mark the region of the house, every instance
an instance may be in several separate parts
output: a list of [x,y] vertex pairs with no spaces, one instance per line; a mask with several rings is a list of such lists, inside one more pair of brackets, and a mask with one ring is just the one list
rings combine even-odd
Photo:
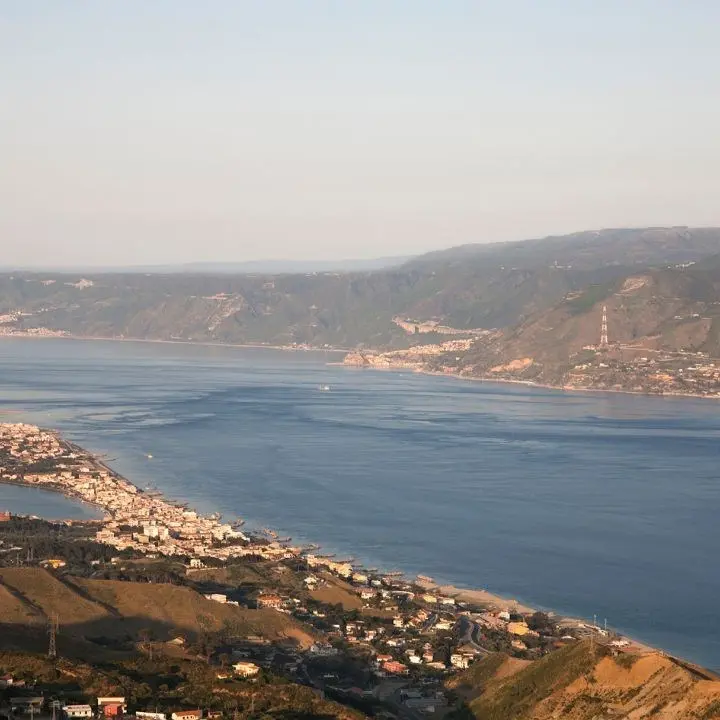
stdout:
[[257,604],[258,608],[266,608],[279,609],[283,607],[284,603],[283,599],[279,596],[275,594],[266,594],[260,595],[257,599]]
[[451,665],[461,669],[465,669],[469,667],[472,662],[473,657],[465,654],[453,653],[450,658]]
[[202,709],[197,709],[195,710],[182,710],[174,711],[171,715],[171,720],[202,720]]
[[538,635],[535,631],[531,630],[525,622],[510,622],[507,626],[507,630],[512,634],[520,636],[531,635]]
[[90,705],[84,704],[75,704],[71,705],[67,705],[62,708],[67,719],[78,718],[89,718],[93,716],[93,711]]
[[166,720],[166,714],[158,712],[147,712],[139,711],[135,713],[136,717],[140,720]]
[[8,674],[0,677],[0,687],[9,687],[15,683],[13,675]]
[[11,710],[13,714],[29,714],[33,715],[40,712],[44,704],[44,697],[41,696],[37,697],[11,697],[9,703]]
[[127,711],[125,697],[98,697],[97,700],[98,710],[98,714],[107,717],[115,717],[120,715],[124,715]]
[[339,650],[328,643],[314,643],[310,648],[310,653],[320,656],[333,656],[339,654]]
[[260,671],[260,667],[254,663],[247,661],[241,661],[234,664],[233,668],[236,674],[246,678],[256,676]]
[[212,593],[204,595],[205,598],[222,604],[226,604],[228,602],[227,595],[219,593]]
[[427,663],[427,667],[432,668],[436,670],[442,671],[446,670],[446,667],[444,663],[439,661],[432,661],[434,662],[429,662]]
[[189,567],[192,569],[200,569],[204,567],[204,565],[200,559],[198,558],[191,558],[189,562]]
[[408,674],[409,670],[407,666],[403,664],[396,661],[388,661],[383,664],[383,670],[391,674],[404,675]]
[[46,567],[50,567],[54,569],[59,569],[66,566],[66,562],[64,560],[56,558],[52,558],[41,562],[41,566]]
[[10,520],[11,516],[10,512],[6,511],[2,511],[4,512],[0,512],[0,522],[6,522]]

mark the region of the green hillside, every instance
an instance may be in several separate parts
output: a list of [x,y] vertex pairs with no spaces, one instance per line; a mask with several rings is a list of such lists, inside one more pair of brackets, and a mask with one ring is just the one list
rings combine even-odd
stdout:
[[552,307],[568,295],[591,285],[610,285],[633,272],[695,261],[720,252],[720,229],[653,229],[607,230],[512,243],[463,246],[423,256],[400,267],[366,272],[269,275],[120,273],[91,275],[47,273],[7,273],[0,275],[0,329],[5,333],[43,328],[86,337],[115,337],[231,343],[300,344],[343,347],[404,347],[415,341],[392,322],[396,316],[422,321],[431,320],[459,329],[506,328],[523,322]]

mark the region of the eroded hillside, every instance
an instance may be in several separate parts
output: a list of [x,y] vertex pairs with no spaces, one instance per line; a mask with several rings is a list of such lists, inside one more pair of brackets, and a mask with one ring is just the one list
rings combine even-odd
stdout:
[[465,701],[472,714],[479,720],[554,720],[559,717],[567,720],[598,720],[602,718],[613,718],[671,720],[709,720],[720,717],[720,682],[710,675],[684,667],[676,661],[656,652],[641,655],[615,654],[605,647],[587,640],[568,646],[532,663],[524,663],[502,655],[491,655],[449,682]]

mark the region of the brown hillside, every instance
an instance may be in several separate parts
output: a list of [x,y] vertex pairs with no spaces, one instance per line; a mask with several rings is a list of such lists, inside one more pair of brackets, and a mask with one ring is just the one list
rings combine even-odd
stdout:
[[108,617],[107,611],[101,606],[80,596],[47,571],[39,568],[0,568],[0,582],[21,596],[29,606],[39,609],[45,617],[43,621],[56,613],[63,625],[93,623]]
[[45,618],[30,605],[15,595],[8,589],[0,584],[0,618],[3,623],[22,624],[31,624],[44,623]]
[[552,309],[536,316],[506,334],[503,343],[503,352],[514,357],[531,357],[542,362],[557,362],[581,351],[584,346],[598,344],[603,305],[607,307],[609,342],[650,348],[675,350],[686,349],[701,349],[714,356],[720,351],[716,330],[720,319],[720,266],[713,260],[687,268],[673,268],[632,275],[605,285],[588,286],[583,290],[569,295]]
[[121,615],[125,626],[167,628],[193,633],[204,631],[217,631],[229,626],[238,636],[258,635],[271,640],[292,639],[305,647],[313,643],[313,637],[301,625],[285,615],[271,610],[250,610],[229,605],[224,605],[208,599],[189,588],[165,584],[152,584],[102,580],[88,580],[76,578],[74,582],[90,597]]
[[37,568],[1,568],[0,573],[0,622],[9,628],[32,625],[44,632],[48,617],[58,614],[62,636],[79,638],[136,636],[139,630],[149,628],[160,638],[167,638],[180,632],[192,636],[204,631],[217,631],[224,629],[240,637],[255,635],[274,641],[287,640],[305,647],[315,641],[310,630],[286,615],[270,610],[250,610],[211,601],[189,588],[170,585],[67,578],[61,580],[47,571]]
[[490,656],[453,681],[458,691],[467,698],[474,716],[480,720],[550,720],[556,718],[571,720],[590,720],[613,717],[634,719],[683,720],[720,718],[720,682],[704,679],[680,666],[671,659],[658,653],[636,656],[623,655],[613,658],[607,649],[585,641],[562,649],[519,669],[516,665],[510,674],[503,672],[507,662],[497,656]]

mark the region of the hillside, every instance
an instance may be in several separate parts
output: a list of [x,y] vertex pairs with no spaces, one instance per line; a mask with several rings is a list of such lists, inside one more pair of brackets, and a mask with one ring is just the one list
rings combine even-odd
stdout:
[[709,720],[720,717],[720,682],[687,669],[668,657],[654,652],[639,656],[624,655],[613,656],[609,650],[588,640],[570,645],[531,663],[523,664],[501,655],[491,655],[450,681],[450,685],[464,698],[473,716],[479,720],[550,720],[556,718],[571,720],[594,720],[600,718],[653,718],[659,720]]
[[650,268],[696,261],[720,251],[720,229],[654,228],[599,231],[513,243],[464,246],[423,256],[398,267],[368,271],[289,274],[217,274],[110,273],[106,274],[8,273],[0,275],[0,333],[32,332],[41,334],[64,333],[88,337],[115,337],[232,343],[299,344],[342,347],[405,347],[417,340],[392,321],[398,316],[420,322],[430,321],[459,330],[505,328],[522,323],[552,307],[568,295],[593,284],[611,284],[632,273],[645,272]]
[[39,568],[0,568],[0,629],[5,628],[7,633],[15,629],[38,630],[44,638],[48,619],[57,614],[63,637],[79,639],[137,637],[141,630],[150,630],[158,639],[167,640],[181,633],[191,638],[205,632],[226,631],[238,637],[258,636],[273,641],[289,641],[305,648],[313,642],[312,631],[286,615],[269,610],[255,610],[220,604],[205,598],[190,588],[159,583],[141,583],[61,577]]
[[[720,394],[720,367],[714,360],[720,357],[720,256],[714,256],[695,263],[629,273],[608,282],[592,284],[580,290],[569,292],[551,308],[537,312],[517,325],[471,339],[458,340],[377,354],[351,354],[345,359],[348,364],[384,368],[400,367],[435,372],[451,372],[465,377],[532,382],[568,388],[612,389],[709,395]],[[601,328],[604,312],[607,320],[608,344],[601,347]]]

